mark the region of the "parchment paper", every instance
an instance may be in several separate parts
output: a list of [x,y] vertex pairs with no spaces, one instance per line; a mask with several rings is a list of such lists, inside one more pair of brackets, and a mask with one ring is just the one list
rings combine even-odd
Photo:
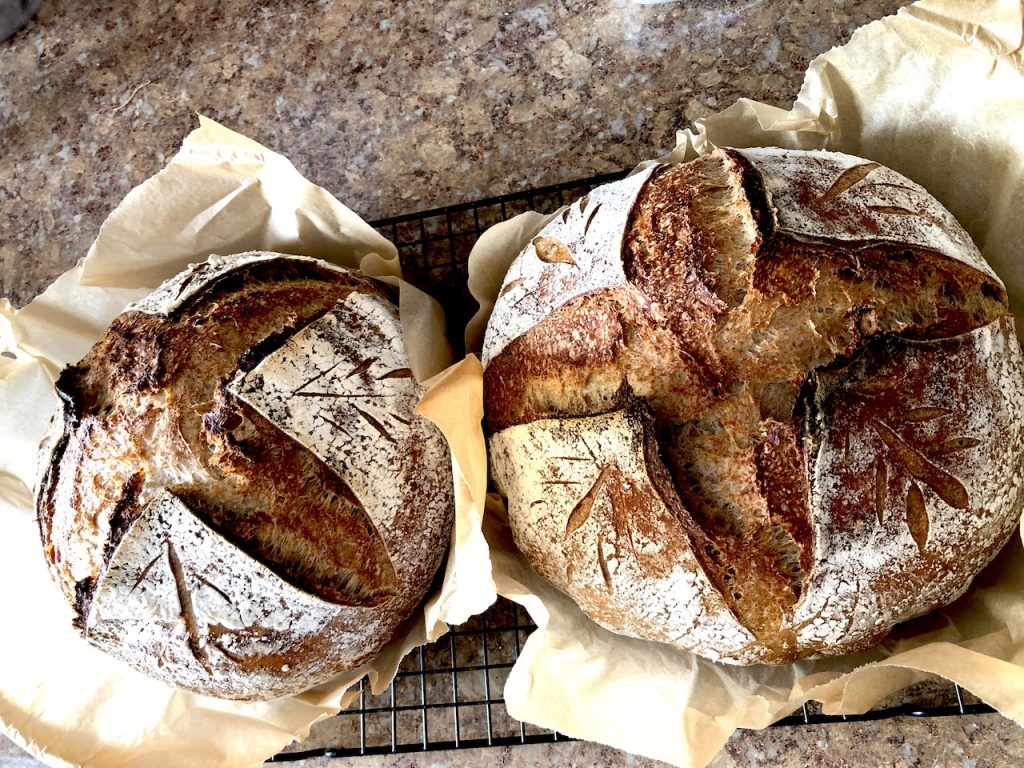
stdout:
[[[388,687],[404,654],[484,609],[496,598],[487,549],[481,529],[486,483],[479,363],[472,356],[452,366],[440,307],[423,293],[402,280],[395,247],[323,189],[310,183],[282,156],[201,116],[199,125],[165,169],[133,190],[107,219],[86,258],[19,312],[0,299],[0,415],[0,659],[0,725],[10,738],[53,766],[172,767],[257,765],[295,739],[305,738],[313,721],[336,713],[357,695],[346,690],[366,674],[375,693]],[[64,364],[80,359],[118,313],[190,263],[243,250],[271,250],[317,257],[357,269],[398,287],[403,332],[415,376],[430,386],[417,411],[437,424],[451,446],[457,508],[451,548],[442,585],[371,664],[301,694],[267,703],[230,702],[178,691],[138,673],[87,644],[71,628],[71,612],[45,568],[32,502],[38,444],[56,404],[52,383]]]
[[[683,766],[706,766],[736,728],[762,728],[811,700],[822,701],[826,713],[861,713],[904,687],[934,674],[956,682],[1024,726],[1024,549],[1016,537],[956,604],[899,627],[884,645],[859,655],[781,666],[735,667],[715,664],[667,646],[614,635],[588,620],[572,601],[544,583],[515,548],[500,510],[485,520],[499,593],[524,605],[538,625],[509,676],[504,692],[509,713],[518,719]],[[773,146],[832,149],[860,155],[888,165],[924,185],[959,218],[1007,286],[1020,329],[1024,329],[1024,65],[1024,12],[1020,1],[929,0],[856,31],[849,44],[818,57],[811,64],[796,104],[788,111],[744,99],[678,136],[677,148],[660,161],[685,161],[719,146]],[[550,217],[526,214],[485,232],[470,258],[470,286],[482,307],[467,329],[468,347],[476,350],[507,266]]]

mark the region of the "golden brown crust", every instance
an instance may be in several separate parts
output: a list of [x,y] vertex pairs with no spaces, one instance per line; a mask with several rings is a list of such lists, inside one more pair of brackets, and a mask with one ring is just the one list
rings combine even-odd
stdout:
[[[549,296],[524,332],[494,350],[485,349],[485,408],[494,433],[536,425],[535,447],[553,439],[539,420],[581,419],[642,404],[649,409],[661,449],[648,454],[652,477],[671,477],[655,485],[685,526],[702,573],[755,641],[741,651],[683,645],[738,661],[778,661],[863,647],[883,631],[861,626],[842,640],[817,641],[808,627],[822,618],[816,613],[794,623],[808,604],[807,590],[832,553],[822,552],[821,495],[836,479],[821,475],[807,388],[829,371],[882,363],[893,344],[960,339],[961,347],[991,339],[999,353],[972,346],[962,366],[982,366],[975,388],[1004,389],[999,406],[984,400],[1008,430],[998,462],[1018,462],[1006,446],[1020,443],[1020,350],[1001,341],[1008,312],[1004,290],[948,213],[911,182],[873,163],[829,153],[741,152],[726,149],[687,164],[655,170],[635,195],[622,244],[620,282],[558,302]],[[879,508],[891,508],[893,488],[906,496],[906,533],[915,543],[928,541],[928,508],[939,502],[961,515],[957,485],[940,474],[925,491],[926,465],[910,481],[890,468],[871,473]],[[544,286],[583,283],[589,255],[598,247],[563,228],[564,266],[539,270]],[[916,464],[897,433],[865,424],[838,424],[835,433],[878,433],[878,448]],[[944,572],[964,575],[944,582],[950,600],[993,551],[987,545]],[[1017,488],[1003,502],[986,535],[996,548],[1004,542],[1020,500]],[[951,415],[953,408],[928,404],[906,405],[913,388],[898,392],[915,425]],[[886,593],[888,625],[905,618],[904,604],[889,595],[881,567],[863,603]],[[516,264],[516,303],[530,308],[528,276],[538,269]],[[864,521],[837,515],[826,532],[831,542],[845,532],[863,531]],[[513,524],[540,536],[544,525],[525,510],[512,513]],[[520,309],[499,298],[491,323],[502,324]],[[512,465],[495,468],[507,487],[520,489]],[[632,608],[595,602],[588,608],[607,616]],[[967,388],[958,396],[982,408],[984,397]],[[905,570],[916,568],[907,552],[891,555]],[[523,461],[513,446],[505,448],[502,462]],[[953,432],[966,417],[949,418]],[[609,623],[628,626],[624,613]]]
[[[183,298],[161,313],[144,304],[119,316],[87,356],[61,374],[57,389],[64,404],[62,432],[52,450],[38,496],[39,525],[50,570],[78,614],[76,623],[93,642],[176,684],[224,697],[265,698],[310,685],[372,656],[423,597],[442,557],[452,514],[447,461],[403,478],[402,503],[383,527],[336,468],[233,391],[229,385],[304,333],[343,311],[357,295],[368,306],[395,306],[386,288],[365,277],[307,260],[258,255],[249,263],[199,267],[163,291]],[[174,580],[196,670],[184,672],[156,658],[145,659],[146,648],[118,652],[120,629],[92,626],[90,615],[95,595],[122,540],[153,504],[169,493],[198,519],[199,531],[211,530],[295,590],[336,609],[336,619],[304,635],[254,623],[230,629],[215,621],[202,628],[189,619],[190,589],[200,588],[215,602],[228,600],[228,589],[189,571],[190,541],[170,541],[152,563],[129,564],[139,582],[156,578],[153,568],[164,568]],[[363,338],[381,334],[380,349],[355,349],[348,377],[372,390],[378,378],[415,383],[407,368],[369,372],[395,328],[364,329]],[[394,542],[418,539],[434,544],[413,556]],[[332,373],[309,360],[309,378],[315,381]],[[265,653],[237,652],[246,634]],[[224,670],[210,661],[206,646],[219,648]],[[415,454],[420,448],[414,439],[394,449]],[[427,513],[427,497],[439,499],[440,514]],[[386,430],[367,405],[358,413]],[[338,348],[333,351],[342,365],[350,350]],[[237,618],[253,611],[242,606],[228,613]],[[422,462],[432,465],[439,457],[429,451]],[[341,608],[361,609],[360,619]],[[245,679],[255,671],[267,677]]]
[[[56,386],[65,402],[74,403],[67,413],[66,439],[60,451],[55,451],[41,500],[40,525],[51,564],[55,559],[50,527],[55,486],[63,482],[73,486],[71,494],[82,521],[102,519],[105,510],[114,509],[120,522],[104,545],[108,553],[117,543],[117,536],[150,499],[136,490],[127,501],[123,490],[145,465],[166,468],[167,477],[145,477],[151,487],[173,486],[182,493],[210,499],[232,490],[237,483],[248,483],[244,454],[236,444],[232,453],[211,462],[212,451],[231,437],[223,427],[224,421],[237,420],[239,429],[254,429],[249,413],[216,397],[217,386],[229,377],[255,346],[269,351],[268,341],[284,338],[325,312],[354,289],[380,291],[367,280],[345,275],[295,277],[295,267],[259,264],[256,269],[242,270],[210,287],[167,318],[131,311],[116,318],[107,333],[81,362],[63,372]],[[276,462],[269,462],[260,476],[270,499],[277,498],[276,486],[290,499],[295,476]],[[194,489],[175,476],[190,463],[209,472]],[[155,393],[172,402],[166,415],[134,399]],[[61,576],[66,595],[75,594],[77,578],[65,570]],[[289,514],[291,503],[269,506],[268,513]],[[97,495],[90,487],[98,482],[108,491]],[[91,575],[95,580],[103,564],[97,560]],[[352,499],[350,491],[340,489],[339,498]],[[96,466],[107,467],[100,480]],[[266,424],[257,430],[266,436]]]

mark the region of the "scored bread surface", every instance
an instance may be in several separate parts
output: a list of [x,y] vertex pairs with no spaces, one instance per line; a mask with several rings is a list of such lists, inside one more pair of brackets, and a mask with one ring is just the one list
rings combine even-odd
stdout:
[[49,442],[39,494],[40,526],[52,573],[77,611],[77,623],[91,642],[147,673],[192,690],[230,698],[265,699],[297,692],[371,659],[424,597],[447,548],[453,513],[450,458],[441,432],[413,412],[423,390],[410,371],[395,303],[382,286],[357,274],[316,260],[256,253],[214,258],[182,273],[116,319],[104,339],[57,383],[63,404]]
[[[1024,435],[1024,367],[1002,285],[952,216],[919,186],[879,164],[837,153],[772,150],[721,150],[686,165],[659,168],[595,191],[552,221],[511,265],[485,336],[485,407],[491,429],[492,475],[508,501],[515,541],[543,576],[575,599],[598,622],[619,632],[669,643],[738,664],[856,651],[879,641],[893,625],[955,599],[1011,535],[1020,516]],[[611,237],[604,246],[590,235],[598,222]]]

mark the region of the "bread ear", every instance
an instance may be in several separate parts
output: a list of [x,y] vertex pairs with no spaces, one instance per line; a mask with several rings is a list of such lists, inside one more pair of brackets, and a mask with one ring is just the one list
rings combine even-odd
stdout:
[[40,528],[51,571],[77,612],[89,641],[162,680],[203,693],[231,698],[264,699],[295,693],[363,664],[381,650],[424,597],[447,549],[454,512],[450,457],[441,431],[414,411],[424,389],[410,371],[397,308],[380,285],[362,275],[318,261],[268,252],[214,258],[179,275],[115,320],[106,335],[62,381],[65,405],[60,435],[50,442],[38,500]]
[[777,231],[791,237],[842,243],[884,242],[931,251],[971,267],[1002,287],[1002,282],[983,258],[968,234],[956,219],[922,187],[901,174],[877,163],[841,153],[818,151],[800,153],[772,148],[725,150],[750,162],[760,175],[775,215]]
[[[951,214],[915,183],[873,162],[838,153],[756,149],[718,151],[685,164],[652,170],[640,186],[610,184],[591,193],[584,210],[600,198],[618,200],[605,249],[591,241],[573,206],[554,220],[514,262],[485,339],[485,400],[500,481],[509,489],[513,533],[537,567],[603,625],[738,663],[773,662],[858,650],[877,641],[892,625],[955,598],[1006,541],[1019,519],[1024,370],[1001,283]],[[682,523],[681,550],[654,555],[664,569],[679,563],[701,578],[688,587],[699,599],[713,592],[720,603],[699,614],[685,609],[652,622],[661,605],[678,603],[674,589],[639,566],[629,572],[630,600],[602,594],[602,585],[616,582],[604,543],[591,567],[596,540],[568,557],[547,515],[568,519],[573,536],[584,535],[591,520],[618,520],[605,506],[614,495],[641,520],[662,521],[648,492],[651,482]],[[587,476],[559,465],[569,453],[549,436],[568,424],[588,435],[608,415],[638,401],[651,413],[657,443],[646,464],[649,483],[622,474],[605,455]],[[533,483],[588,482],[593,493],[570,502],[555,488],[547,501],[515,474],[529,472]],[[864,415],[883,400],[877,375],[885,370],[902,414]],[[721,616],[729,616],[753,642],[716,630]],[[550,563],[586,566],[584,579],[569,578]],[[636,456],[625,437],[617,450]],[[617,429],[636,435],[628,420]],[[614,530],[599,540],[619,542]],[[927,452],[913,441],[929,439]]]

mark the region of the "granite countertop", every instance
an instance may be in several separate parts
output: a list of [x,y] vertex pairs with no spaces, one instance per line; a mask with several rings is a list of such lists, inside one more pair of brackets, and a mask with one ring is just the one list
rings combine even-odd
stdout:
[[[45,0],[39,15],[21,32],[0,45],[0,295],[23,305],[86,252],[104,218],[129,190],[162,167],[202,112],[290,157],[301,172],[370,220],[624,169],[671,148],[676,130],[745,96],[787,108],[795,97],[810,58],[848,40],[855,27],[896,11],[897,0],[692,0],[654,5],[592,0],[477,2],[395,2],[372,0],[236,0],[134,3]],[[998,715],[780,728],[735,735],[713,766],[942,766],[970,768],[1024,764],[1024,731]],[[656,764],[592,744],[564,743],[352,759],[352,766]],[[0,736],[0,765],[37,765]],[[314,759],[293,765],[346,764]]]

